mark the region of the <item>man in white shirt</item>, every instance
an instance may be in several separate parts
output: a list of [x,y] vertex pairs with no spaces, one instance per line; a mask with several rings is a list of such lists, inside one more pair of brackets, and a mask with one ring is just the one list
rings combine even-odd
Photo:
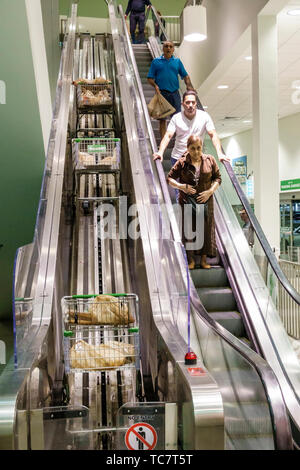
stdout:
[[215,148],[220,161],[231,161],[223,153],[219,137],[218,136],[213,121],[207,112],[197,109],[196,92],[192,91],[184,92],[182,105],[185,110],[174,115],[169,124],[165,135],[160,144],[158,152],[153,154],[154,160],[158,159],[163,160],[163,154],[174,134],[176,133],[175,144],[171,156],[172,167],[180,157],[181,158],[187,150],[187,140],[192,135],[199,135],[203,142],[204,142],[206,131],[210,137]]

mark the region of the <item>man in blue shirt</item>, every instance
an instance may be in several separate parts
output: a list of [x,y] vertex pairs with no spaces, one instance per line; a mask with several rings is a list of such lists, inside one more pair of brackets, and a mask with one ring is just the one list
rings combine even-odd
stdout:
[[129,0],[127,8],[125,12],[125,20],[130,12],[130,32],[132,39],[132,43],[134,44],[136,43],[135,36],[135,31],[138,23],[139,29],[139,37],[137,43],[143,43],[145,39],[144,35],[145,23],[145,6],[150,9],[151,5],[150,0]]
[[[171,41],[166,41],[163,45],[163,56],[156,58],[152,61],[147,78],[149,83],[155,88],[156,93],[161,93],[176,110],[174,114],[181,112],[181,99],[179,91],[179,85],[178,74],[183,79],[188,90],[194,90],[189,76],[180,59],[173,56],[174,50],[174,43]],[[167,124],[165,119],[160,121],[160,131],[161,138],[162,140],[166,132]]]

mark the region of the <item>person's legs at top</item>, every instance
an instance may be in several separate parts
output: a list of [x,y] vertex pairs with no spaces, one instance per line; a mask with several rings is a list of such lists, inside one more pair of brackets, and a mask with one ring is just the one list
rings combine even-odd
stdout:
[[141,44],[145,42],[145,37],[144,33],[145,25],[145,13],[140,13],[138,17],[139,32],[138,43]]
[[138,15],[131,13],[130,16],[130,32],[132,40],[132,43],[135,44],[135,32],[138,20]]

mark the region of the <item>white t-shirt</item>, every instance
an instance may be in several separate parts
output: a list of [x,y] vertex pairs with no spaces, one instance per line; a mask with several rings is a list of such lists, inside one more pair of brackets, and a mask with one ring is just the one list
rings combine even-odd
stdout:
[[201,110],[197,110],[194,119],[190,120],[186,117],[183,111],[174,115],[171,120],[168,126],[167,131],[176,133],[175,144],[172,153],[172,158],[179,159],[186,152],[187,148],[187,144],[188,138],[192,135],[198,135],[202,140],[204,142],[205,135],[207,131],[211,131],[215,129],[214,124],[210,116],[207,112]]

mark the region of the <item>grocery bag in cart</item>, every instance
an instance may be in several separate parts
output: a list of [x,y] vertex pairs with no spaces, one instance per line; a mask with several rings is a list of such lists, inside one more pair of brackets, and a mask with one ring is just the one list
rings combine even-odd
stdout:
[[138,316],[138,297],[134,294],[113,294],[109,295],[73,296],[62,298],[62,306],[64,321],[64,346],[66,371],[100,370],[133,367],[139,369],[139,339]]
[[104,110],[111,108],[113,104],[113,91],[112,82],[105,80],[104,82],[100,83],[95,80],[79,80],[74,83],[76,87],[77,107],[80,112],[85,113],[100,113]]
[[73,139],[73,154],[77,170],[78,169],[102,170],[116,170],[120,169],[120,138],[106,138],[100,137],[98,138],[77,138]]

